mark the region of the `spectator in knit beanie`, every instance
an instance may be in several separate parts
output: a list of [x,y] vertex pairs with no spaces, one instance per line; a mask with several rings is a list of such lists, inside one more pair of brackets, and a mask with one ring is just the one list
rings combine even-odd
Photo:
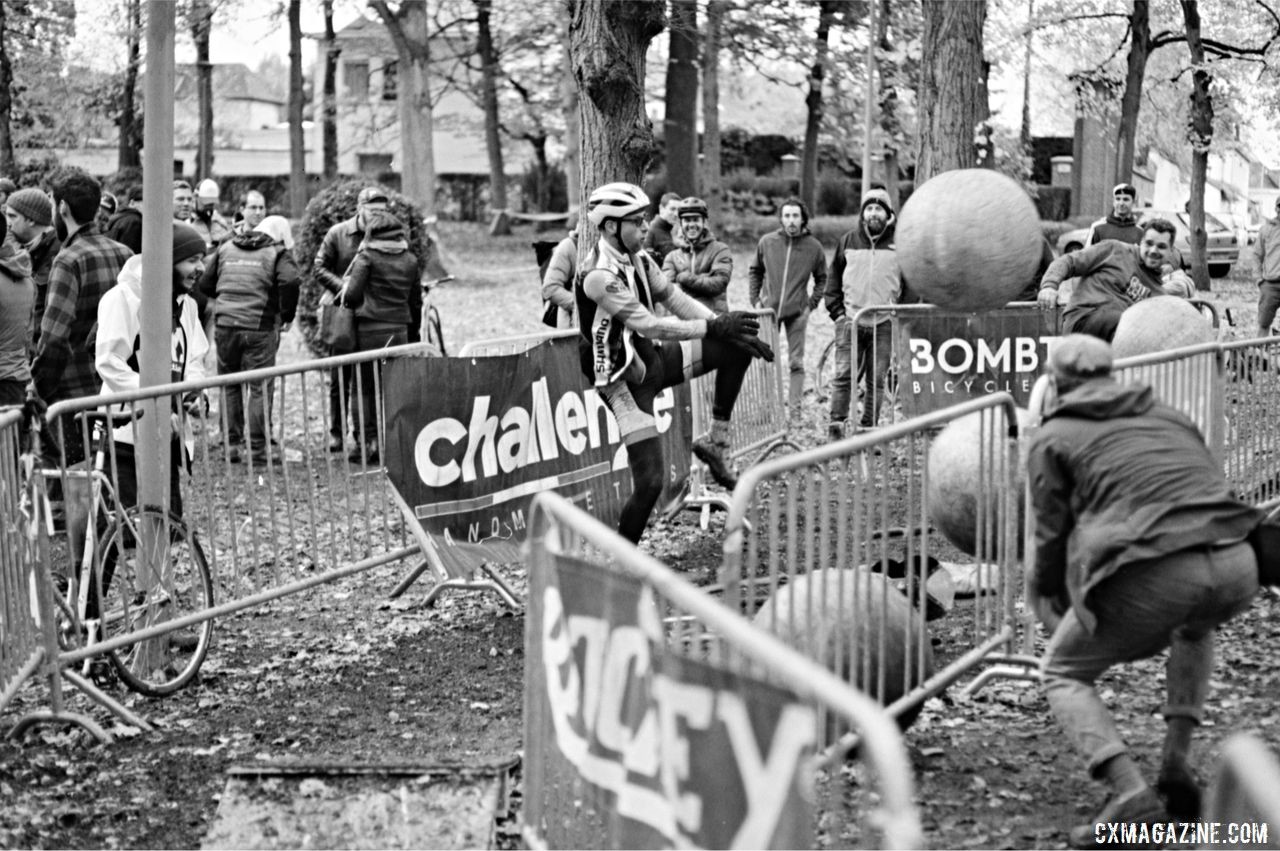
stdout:
[[47,297],[49,275],[53,260],[62,246],[53,226],[53,204],[48,195],[39,189],[24,188],[9,195],[4,205],[4,214],[9,231],[13,238],[30,256],[31,274],[35,289],[34,301],[30,317],[31,333],[28,345],[33,352],[38,341],[40,325]]

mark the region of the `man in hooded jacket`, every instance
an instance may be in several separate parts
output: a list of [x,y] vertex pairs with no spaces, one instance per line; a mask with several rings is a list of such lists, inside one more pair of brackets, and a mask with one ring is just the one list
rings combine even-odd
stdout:
[[723,313],[729,310],[726,292],[732,275],[733,261],[729,247],[714,238],[707,224],[708,207],[701,198],[691,197],[681,201],[679,208],[680,237],[663,262],[663,274],[693,298],[717,313]]
[[903,285],[895,248],[896,219],[888,193],[882,189],[871,189],[863,196],[859,218],[852,229],[841,236],[833,253],[825,297],[828,312],[836,323],[836,356],[828,434],[833,441],[844,436],[844,422],[849,418],[853,372],[852,357],[856,341],[859,380],[865,380],[866,391],[859,421],[860,429],[872,428],[877,424],[890,363],[891,319],[888,315],[861,316],[851,338],[849,323],[864,306],[895,304],[902,299]]
[[[287,329],[295,316],[299,291],[299,271],[286,242],[289,234],[288,222],[281,216],[264,218],[255,228],[226,240],[211,253],[200,282],[200,290],[215,303],[217,366],[220,375],[275,366],[281,331]],[[270,430],[263,381],[249,382],[248,428],[250,450],[253,464],[266,465]],[[233,463],[240,461],[240,448],[244,435],[244,393],[241,385],[230,385],[225,388],[228,456]]]
[[[1035,521],[1035,559],[1026,577],[1028,602],[1052,635],[1041,664],[1050,710],[1095,778],[1107,781],[1112,796],[1093,822],[1073,829],[1069,838],[1074,847],[1090,847],[1105,838],[1105,823],[1166,821],[1168,814],[1179,820],[1197,819],[1200,793],[1188,759],[1192,732],[1201,722],[1213,667],[1214,629],[1248,607],[1259,586],[1255,556],[1246,538],[1259,521],[1259,511],[1236,499],[1196,426],[1182,413],[1156,401],[1150,386],[1118,383],[1112,378],[1110,345],[1087,334],[1064,336],[1051,351],[1049,365],[1057,391],[1030,443],[1027,465]],[[1166,670],[1167,703],[1162,710],[1167,726],[1157,787],[1165,802],[1148,786],[1093,684],[1114,664],[1153,656],[1170,647]]]

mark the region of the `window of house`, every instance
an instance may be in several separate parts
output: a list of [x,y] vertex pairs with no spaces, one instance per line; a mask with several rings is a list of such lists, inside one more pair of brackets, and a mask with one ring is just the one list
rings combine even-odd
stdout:
[[385,101],[394,101],[397,97],[397,61],[386,61],[382,67],[382,99]]
[[346,96],[358,98],[367,98],[369,93],[369,66],[367,61],[351,61],[343,63],[343,79]]

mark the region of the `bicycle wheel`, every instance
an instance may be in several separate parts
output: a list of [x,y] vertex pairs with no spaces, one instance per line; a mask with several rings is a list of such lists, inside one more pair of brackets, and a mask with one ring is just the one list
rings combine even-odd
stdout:
[[447,356],[439,313],[434,306],[427,307],[425,342],[432,344],[438,351],[441,356]]
[[[95,565],[95,586],[103,591],[97,595],[102,640],[119,637],[213,607],[213,588],[207,560],[193,532],[172,513],[151,507],[129,509],[123,521],[115,518],[100,541],[101,557]],[[165,696],[182,688],[196,675],[210,648],[213,626],[211,619],[195,625],[123,646],[107,654],[122,680],[133,690],[149,696]]]

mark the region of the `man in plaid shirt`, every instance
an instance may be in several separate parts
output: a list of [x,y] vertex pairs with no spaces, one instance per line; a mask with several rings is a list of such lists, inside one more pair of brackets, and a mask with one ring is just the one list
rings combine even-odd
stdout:
[[[118,275],[132,251],[98,232],[95,221],[101,197],[101,186],[95,178],[78,168],[60,168],[49,179],[58,225],[65,227],[62,248],[53,261],[49,275],[47,300],[41,321],[39,341],[31,365],[34,392],[44,404],[97,394],[102,384],[94,368],[94,347],[91,332],[97,320],[98,303],[104,293],[116,284]],[[63,419],[66,461],[70,465],[85,459],[87,450],[74,418]],[[50,460],[59,460],[56,445],[61,438],[55,425],[49,446]]]

